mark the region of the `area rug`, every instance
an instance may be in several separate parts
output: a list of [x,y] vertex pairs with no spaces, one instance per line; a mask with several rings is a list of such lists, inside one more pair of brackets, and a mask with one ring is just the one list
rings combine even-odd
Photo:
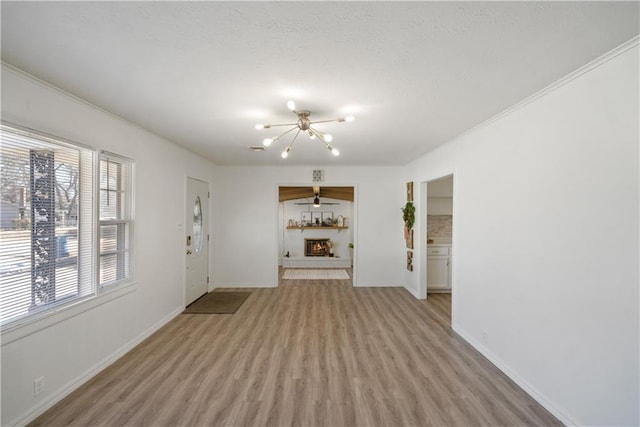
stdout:
[[188,314],[234,314],[251,293],[249,292],[210,292],[197,300],[188,306],[183,313]]
[[286,269],[283,275],[283,279],[294,280],[314,280],[318,279],[325,280],[345,280],[350,278],[345,269]]

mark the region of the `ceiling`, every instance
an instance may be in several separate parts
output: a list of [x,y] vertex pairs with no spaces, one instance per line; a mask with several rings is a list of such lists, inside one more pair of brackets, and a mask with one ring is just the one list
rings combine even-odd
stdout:
[[[639,2],[158,2],[2,2],[2,60],[33,75],[170,140],[221,165],[402,165],[495,115],[638,34]],[[355,114],[356,122],[318,124],[317,129],[334,134],[333,144],[343,155],[334,158],[320,143],[301,136],[286,161],[279,157],[287,142],[281,141],[262,153],[247,149],[275,133],[254,130],[254,123],[287,123],[295,120],[284,104],[292,98],[300,109],[310,110],[315,120]]]

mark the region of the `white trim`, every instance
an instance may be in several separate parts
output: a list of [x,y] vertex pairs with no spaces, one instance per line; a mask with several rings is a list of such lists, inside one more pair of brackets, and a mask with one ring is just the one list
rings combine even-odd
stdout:
[[46,89],[62,95],[84,106],[106,115],[136,129],[155,136],[164,140],[168,141],[165,137],[161,136],[126,119],[125,118],[114,113],[103,109],[81,98],[31,74],[4,61],[0,61],[1,67],[16,74],[18,76],[31,81]]
[[[284,222],[284,204],[279,199],[280,187],[285,186],[278,183],[276,183],[275,188],[275,228],[275,241],[274,239],[276,258],[276,263],[275,268],[271,271],[274,278],[275,287],[278,287],[280,282],[279,277],[279,269],[282,264],[281,258],[282,260],[283,255],[280,251],[280,244],[279,246],[280,238],[281,226],[284,227],[284,224],[280,222],[281,207],[283,212],[282,222]],[[284,246],[284,233],[283,235],[283,248]],[[309,185],[307,184],[302,184],[301,186]],[[283,234],[285,231],[283,228]]]
[[[415,245],[414,256],[414,265],[418,271],[417,293],[416,298],[421,299],[427,299],[427,268],[426,255],[427,251],[428,201],[428,180],[423,181],[419,181],[419,186],[417,189],[419,193],[418,197],[414,193],[414,204],[418,218],[417,225],[419,229],[418,236],[418,241]],[[414,192],[417,186],[414,182]]]
[[[549,93],[570,82],[580,76],[596,68],[639,44],[640,44],[640,36],[636,36],[627,41],[576,70],[505,110],[471,128],[464,131],[434,148],[432,151],[464,135],[473,131],[484,127],[504,117]],[[68,97],[78,103],[91,108],[122,122],[127,125],[151,135],[172,143],[191,153],[203,157],[185,146],[178,144],[160,135],[138,125],[118,115],[103,109],[22,70],[4,61],[0,61],[1,67],[6,69],[47,89]],[[401,165],[395,165],[396,167],[409,165],[413,160]],[[425,156],[428,152],[421,154]]]
[[211,292],[215,289],[212,268],[213,268],[212,257],[213,252],[211,236],[213,232],[213,225],[212,220],[213,214],[211,192],[212,192],[211,183],[207,180],[197,177],[192,176],[187,173],[184,178],[183,199],[183,211],[184,215],[182,223],[178,225],[178,229],[181,234],[180,239],[180,243],[182,250],[182,255],[181,260],[182,264],[183,278],[182,288],[183,294],[183,306],[187,307],[187,287],[188,283],[187,270],[186,241],[188,217],[187,208],[189,189],[189,179],[206,184],[207,188],[206,209],[207,207],[207,226],[206,230],[207,240],[207,255],[206,259],[207,265],[207,293]]
[[488,119],[471,128],[470,128],[451,138],[446,142],[433,149],[443,146],[449,141],[453,141],[467,134],[487,126],[507,116],[546,95],[553,92],[563,86],[586,73],[587,73],[611,60],[630,49],[640,44],[640,36],[636,36],[583,66],[559,79],[553,83]]
[[158,330],[164,326],[184,311],[183,307],[178,307],[158,322],[114,352],[90,368],[73,380],[67,383],[37,405],[31,408],[25,413],[9,422],[7,425],[16,426],[26,425],[91,379],[123,356]]
[[0,127],[2,128],[2,132],[12,133],[26,138],[30,138],[51,144],[53,144],[76,150],[81,149],[88,150],[97,153],[97,148],[93,146],[55,135],[13,122],[13,121],[2,118],[0,121]]
[[215,289],[224,288],[273,288],[278,287],[278,283],[248,283],[244,282],[236,283],[223,283],[217,282],[215,285]]
[[[82,150],[90,152],[93,160],[91,182],[93,194],[99,196],[93,197],[92,206],[93,211],[91,225],[93,231],[90,245],[95,265],[93,275],[92,292],[83,296],[75,298],[66,303],[52,304],[50,308],[43,308],[41,313],[31,314],[7,323],[0,327],[0,338],[2,346],[18,340],[108,302],[135,290],[136,281],[133,275],[133,226],[134,199],[133,186],[135,161],[131,158],[112,153],[90,145],[85,144],[27,127],[5,120],[0,120],[1,131],[77,150]],[[100,284],[100,252],[98,245],[100,230],[99,180],[100,164],[103,154],[126,163],[129,169],[130,178],[128,184],[128,220],[120,221],[106,221],[106,223],[126,223],[129,228],[129,269],[127,278],[110,283]]]
[[416,290],[412,288],[406,287],[408,286],[403,286],[409,293],[417,299],[427,299],[425,298],[420,298],[419,296],[419,292]]
[[557,418],[565,425],[570,426],[585,425],[571,418],[571,417],[552,403],[550,399],[537,389],[526,381],[509,366],[487,348],[482,345],[469,334],[457,325],[452,323],[452,329],[462,338],[478,351],[487,359],[510,379],[533,398],[537,402]]
[[[289,183],[279,182],[275,184],[276,200],[276,248],[277,258],[274,272],[276,287],[278,286],[279,280],[279,267],[283,265],[282,256],[279,252],[278,242],[280,235],[280,210],[279,191],[280,187],[309,187],[317,184],[328,187],[349,187],[353,188],[354,196],[352,203],[352,216],[349,227],[352,233],[352,242],[354,246],[352,253],[351,263],[352,273],[352,287],[357,287],[358,269],[357,254],[358,256],[358,210],[359,184],[355,183],[345,183],[341,181],[331,182],[323,182],[321,183],[313,182],[310,184],[306,182]],[[365,285],[363,286],[390,286],[389,285]],[[224,287],[222,284],[216,287]],[[392,285],[395,286],[403,286],[401,285]]]
[[354,283],[353,287],[369,287],[374,288],[378,287],[403,288],[409,290],[407,287],[401,284],[378,283],[372,282],[363,282],[365,283],[359,282],[361,283]]
[[114,285],[118,287],[101,293],[92,297],[79,299],[74,303],[69,303],[45,312],[40,315],[33,315],[17,321],[13,324],[10,324],[0,330],[1,346],[4,346],[33,334],[88,311],[135,291],[137,288],[137,282],[131,282]]
[[[206,160],[215,166],[217,166],[214,162],[197,153],[190,148],[169,139],[165,136],[161,135],[130,121],[125,118],[114,113],[106,110],[47,82],[8,63],[0,60],[0,68],[2,71],[0,74],[6,71],[12,72],[17,76],[40,86],[45,89],[65,97],[83,106],[103,114],[136,130],[153,136],[178,147],[183,150]],[[17,119],[3,112],[3,121],[8,119],[12,122],[22,122],[22,119]]]

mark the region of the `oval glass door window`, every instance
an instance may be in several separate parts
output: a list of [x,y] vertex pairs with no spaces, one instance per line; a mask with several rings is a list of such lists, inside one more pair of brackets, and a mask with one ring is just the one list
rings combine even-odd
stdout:
[[200,198],[201,197],[197,196],[195,202],[193,212],[193,228],[192,232],[194,244],[194,250],[195,254],[199,254],[201,250],[203,237],[202,234],[202,211]]

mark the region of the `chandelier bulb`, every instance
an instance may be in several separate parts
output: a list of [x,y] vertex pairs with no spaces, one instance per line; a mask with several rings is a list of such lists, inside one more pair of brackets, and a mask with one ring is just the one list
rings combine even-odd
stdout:
[[286,159],[288,157],[290,149],[288,147],[286,150],[281,153],[281,157],[284,159]]
[[330,134],[324,134],[324,140],[327,142],[331,142],[333,139],[332,135]]
[[331,151],[332,154],[337,157],[338,156],[340,155],[340,151],[338,149],[334,148],[332,148]]
[[294,101],[293,100],[289,100],[287,103],[287,108],[292,111],[295,111],[296,105]]
[[353,122],[355,119],[356,118],[352,115],[348,115],[350,116],[346,116],[345,119],[346,122]]
[[263,124],[256,124],[255,127],[256,130],[261,130],[265,128],[265,125]]
[[274,139],[272,138],[267,138],[262,141],[264,147],[269,147],[274,141]]

